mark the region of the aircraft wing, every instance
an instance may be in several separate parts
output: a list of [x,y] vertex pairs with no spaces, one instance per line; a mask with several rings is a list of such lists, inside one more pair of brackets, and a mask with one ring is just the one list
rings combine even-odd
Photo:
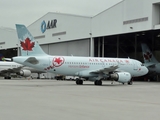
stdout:
[[20,71],[24,66],[22,66],[15,68],[11,68],[5,69],[0,71],[2,73],[15,73]]
[[95,74],[99,73],[103,73],[108,74],[109,72],[118,71],[117,67],[118,69],[118,65],[114,65],[116,66],[112,66],[105,68],[99,69],[90,71],[90,73],[97,73]]

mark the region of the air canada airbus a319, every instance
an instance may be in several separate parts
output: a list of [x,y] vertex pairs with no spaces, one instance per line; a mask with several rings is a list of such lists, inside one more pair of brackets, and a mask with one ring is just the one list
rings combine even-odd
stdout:
[[132,84],[132,77],[135,77],[142,76],[148,73],[148,70],[140,61],[132,59],[116,58],[109,58],[89,57],[85,57],[65,56],[52,56],[45,53],[34,39],[33,37],[24,25],[22,25],[16,24],[16,26],[18,37],[21,47],[21,52],[22,56],[12,57],[13,61],[22,64],[26,66],[32,67],[39,70],[43,70],[47,72],[64,75],[75,76],[79,76],[79,79],[76,80],[76,84],[80,85],[83,84],[83,80],[84,78],[94,82],[95,85],[102,85],[102,79],[105,78],[109,78],[116,81],[124,84],[125,83]]

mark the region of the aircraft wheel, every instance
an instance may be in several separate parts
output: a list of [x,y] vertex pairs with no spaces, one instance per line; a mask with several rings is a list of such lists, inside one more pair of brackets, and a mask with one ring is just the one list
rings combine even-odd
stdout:
[[78,81],[79,81],[77,78],[76,83],[78,86]]
[[96,85],[102,85],[102,81],[101,80],[97,80],[93,83]]
[[102,85],[102,81],[100,79],[98,82],[98,85]]
[[83,80],[80,80],[80,85],[84,84],[83,83]]
[[3,78],[5,79],[11,79],[11,77],[7,76],[5,77]]
[[98,80],[94,81],[94,84],[97,85],[97,81]]
[[83,84],[83,80],[77,79],[76,82],[77,85],[82,85]]
[[133,81],[132,80],[128,82],[128,85],[132,85],[133,83]]

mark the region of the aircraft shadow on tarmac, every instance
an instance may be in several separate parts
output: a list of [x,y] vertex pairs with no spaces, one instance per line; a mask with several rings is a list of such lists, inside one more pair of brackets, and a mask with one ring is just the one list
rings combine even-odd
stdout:
[[[5,86],[19,86],[23,87],[21,86],[28,87],[39,87],[52,86],[50,87],[59,86],[73,86],[73,87],[75,86],[80,87],[85,86],[102,87],[106,87],[104,86],[111,87],[115,87],[128,86],[128,84],[124,84],[123,86],[123,84],[114,82],[112,85],[110,82],[105,82],[101,85],[94,85],[94,82],[92,82],[84,81],[84,84],[82,85],[78,85],[74,82],[76,81],[63,81],[47,80],[18,80],[15,84],[15,81],[14,80],[10,80],[11,82],[12,83],[8,83],[8,79],[6,82],[0,83],[0,85]],[[63,83],[64,82],[66,83]]]
[[73,86],[81,87],[85,86],[86,88],[86,86],[93,87],[107,87],[105,86],[110,87],[116,87],[120,86],[118,87],[125,86],[129,86],[126,84],[127,85],[119,84],[106,84],[100,85],[88,84],[78,85],[70,83],[68,84],[40,84],[36,83],[38,84],[1,84],[1,85],[6,86],[10,86],[14,87],[12,86],[19,87],[17,86],[21,87],[19,86],[24,87],[48,87],[46,86],[55,87],[57,86],[61,87],[65,86],[69,86],[72,87],[70,86],[75,87]]

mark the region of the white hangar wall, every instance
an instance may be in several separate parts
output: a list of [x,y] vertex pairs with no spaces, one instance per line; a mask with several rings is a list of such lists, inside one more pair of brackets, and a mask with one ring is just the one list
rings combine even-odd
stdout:
[[121,32],[122,26],[119,26],[123,23],[121,23],[122,17],[123,13],[122,15],[122,10],[123,8],[122,3],[119,3],[119,4],[112,7],[100,13],[92,18],[92,33],[93,37],[101,36],[105,36],[113,34],[117,34],[117,33]]
[[41,46],[45,52],[51,55],[65,55],[72,56],[70,55],[77,56],[90,56],[89,53],[89,40],[79,40],[77,41],[71,41],[59,43],[55,43],[43,45]]
[[133,32],[142,31],[144,30],[159,29],[160,17],[160,0],[124,0],[122,1],[110,8],[100,13],[92,18],[92,31],[93,37],[102,36],[104,36],[118,34]]
[[15,29],[1,27],[0,30],[0,49],[6,49],[18,47],[17,45],[18,43],[17,34],[15,30]]
[[122,2],[122,6],[124,6],[124,8],[122,12],[123,12],[123,17],[121,23],[122,21],[122,33],[129,32],[135,31],[133,32],[147,30],[152,29],[152,4],[149,2],[145,0],[124,0],[126,1]]
[[[76,15],[65,14],[59,13],[49,13],[43,16],[43,17],[39,19],[28,27],[28,28],[30,31],[34,36],[40,44],[52,43],[63,42],[72,40],[85,39],[90,37],[90,32],[91,32],[90,28],[91,24],[91,18],[89,17],[80,16]],[[49,29],[47,30],[43,33],[41,31],[41,24],[43,20],[46,22],[47,25],[48,21],[54,20],[55,19],[57,20],[56,27],[56,28]]]
[[[91,19],[92,18],[88,17],[73,15],[57,13],[48,13],[38,20],[29,26],[28,28],[32,34],[42,47],[45,52],[51,55],[68,55],[85,56],[89,56],[90,41],[91,25]],[[51,29],[45,29],[47,30],[43,33],[42,34],[41,27],[42,21],[45,21],[47,27],[49,21],[57,19],[56,25],[57,26]]]
[[152,5],[152,19],[153,17],[152,24],[154,29],[160,29],[160,0],[153,0]]

